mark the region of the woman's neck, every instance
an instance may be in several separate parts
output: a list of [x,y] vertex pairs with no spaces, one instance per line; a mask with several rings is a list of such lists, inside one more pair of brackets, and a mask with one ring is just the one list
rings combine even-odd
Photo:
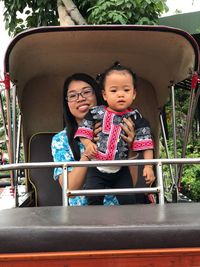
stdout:
[[80,125],[82,121],[82,119],[79,119],[75,118],[76,121],[78,125]]

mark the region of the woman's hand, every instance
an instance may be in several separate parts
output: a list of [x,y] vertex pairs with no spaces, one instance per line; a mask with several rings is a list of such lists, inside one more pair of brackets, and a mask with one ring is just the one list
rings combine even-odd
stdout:
[[125,118],[122,120],[126,123],[124,124],[120,124],[122,129],[123,129],[126,135],[121,135],[124,141],[127,142],[129,147],[131,147],[133,141],[135,136],[134,125],[133,121],[129,118],[127,119]]
[[95,123],[94,130],[94,137],[93,140],[95,144],[99,139],[98,135],[102,130],[101,124],[102,123],[99,122]]

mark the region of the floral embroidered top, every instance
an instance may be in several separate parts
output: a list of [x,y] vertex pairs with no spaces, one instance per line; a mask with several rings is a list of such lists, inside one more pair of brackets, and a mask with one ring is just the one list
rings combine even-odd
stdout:
[[120,126],[121,123],[123,123],[123,118],[131,118],[135,126],[135,136],[134,140],[132,144],[132,149],[135,151],[141,151],[154,148],[151,132],[149,124],[146,119],[144,119],[138,110],[128,109],[122,112],[114,112],[107,109],[107,107],[102,105],[103,106],[96,106],[91,108],[84,119],[82,123],[79,127],[75,135],[75,138],[79,137],[83,137],[92,140],[94,135],[93,130],[94,126],[96,122],[101,122],[102,131],[98,134],[99,140],[97,143],[98,152],[97,153],[95,159],[100,160],[115,160],[126,159],[128,156],[128,144],[121,138],[121,134],[124,134],[124,132]]
[[[66,129],[64,129],[64,130],[60,132],[53,137],[51,146],[52,154],[53,158],[55,162],[61,162],[74,161],[74,157],[69,144],[68,138],[66,134]],[[78,197],[70,198],[69,201],[70,206],[82,206],[87,205],[87,199],[83,196],[76,196]],[[104,199],[104,205],[108,206],[113,205],[118,205],[118,202],[116,197],[111,195],[106,195]],[[54,171],[54,180],[58,179],[59,175],[62,174],[62,168],[55,168]],[[83,153],[84,149],[84,147],[80,142],[79,144],[81,153]],[[73,167],[68,167],[68,172],[72,171]]]

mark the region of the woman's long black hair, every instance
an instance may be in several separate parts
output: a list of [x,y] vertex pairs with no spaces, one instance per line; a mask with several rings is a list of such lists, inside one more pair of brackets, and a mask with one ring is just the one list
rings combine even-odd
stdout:
[[76,73],[66,79],[64,84],[63,97],[63,102],[64,118],[66,126],[66,134],[68,138],[69,144],[71,148],[75,160],[80,160],[80,149],[78,143],[78,142],[74,137],[76,131],[78,127],[77,123],[75,118],[70,111],[66,98],[69,86],[72,81],[83,81],[89,84],[93,89],[97,99],[97,105],[102,104],[102,96],[100,92],[99,86],[95,80],[90,76],[88,74],[82,73]]

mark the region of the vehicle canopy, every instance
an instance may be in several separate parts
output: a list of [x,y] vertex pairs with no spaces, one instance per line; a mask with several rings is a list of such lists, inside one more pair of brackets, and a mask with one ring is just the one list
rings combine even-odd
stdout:
[[5,55],[5,72],[9,74],[12,82],[16,85],[18,100],[22,115],[23,135],[25,154],[26,157],[28,142],[31,136],[39,132],[57,132],[64,128],[63,118],[62,95],[64,80],[70,75],[76,72],[85,72],[95,77],[110,66],[117,60],[123,65],[130,67],[138,75],[137,96],[134,104],[134,108],[138,108],[141,112],[150,122],[157,146],[159,133],[158,121],[159,115],[170,93],[170,86],[192,76],[192,74],[198,70],[198,47],[194,39],[187,33],[178,29],[161,26],[115,26],[107,25],[105,26],[84,26],[62,27],[42,27],[26,31],[16,36],[10,44]]

